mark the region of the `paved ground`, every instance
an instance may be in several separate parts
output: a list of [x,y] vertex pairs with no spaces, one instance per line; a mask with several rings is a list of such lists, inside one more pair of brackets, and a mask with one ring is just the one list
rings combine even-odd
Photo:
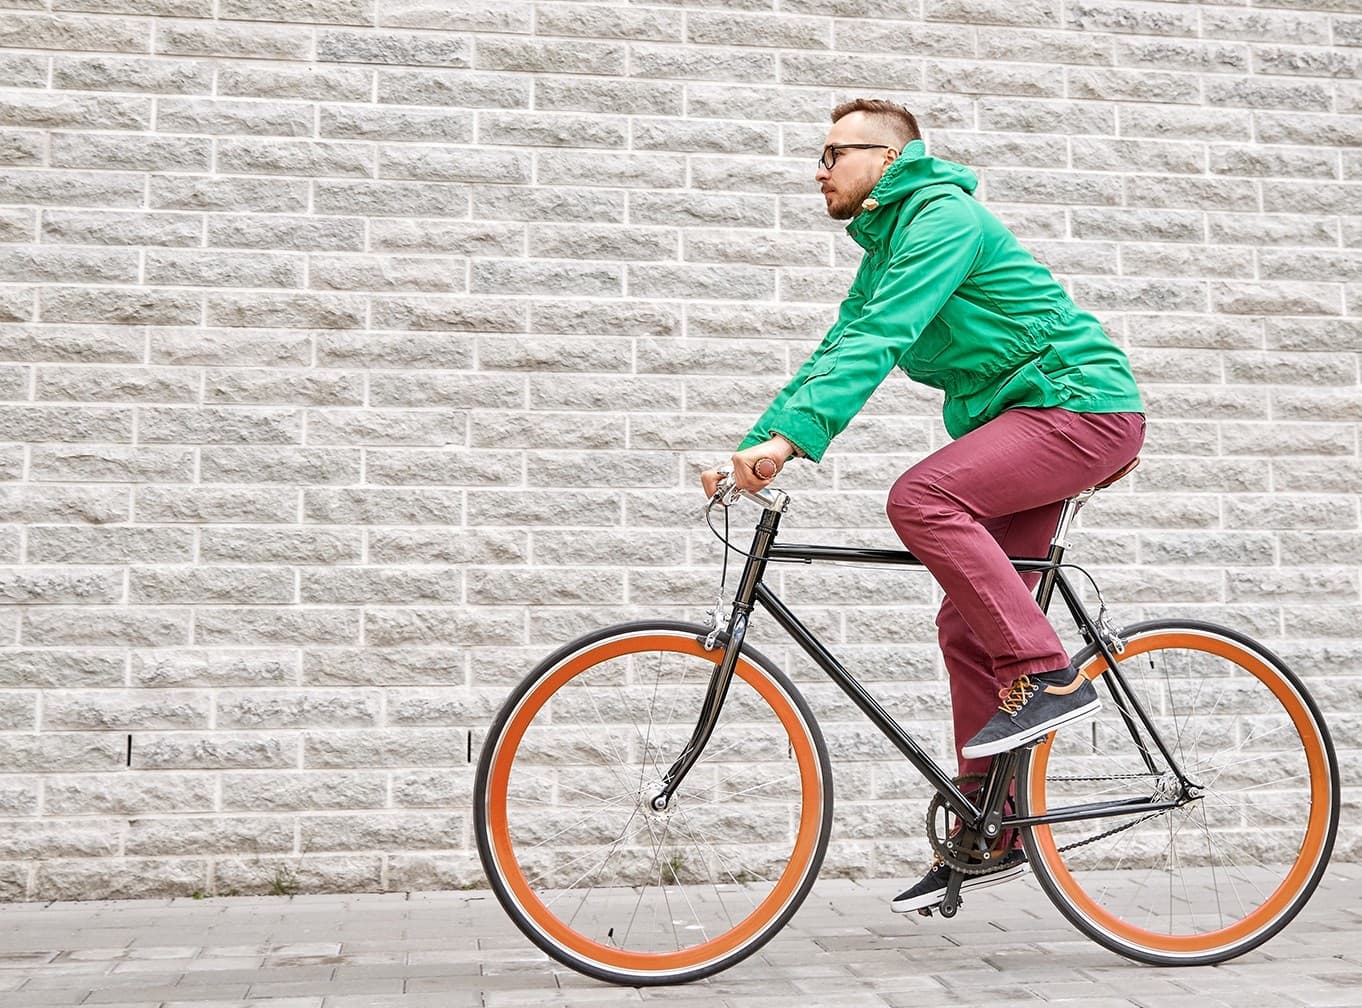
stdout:
[[77,1004],[127,1008],[486,1008],[530,1006],[577,1008],[623,1004],[760,1008],[904,1008],[921,1005],[1009,1007],[1053,1004],[1100,1008],[1191,1008],[1362,1005],[1362,865],[1337,865],[1296,923],[1261,949],[1219,967],[1168,969],[1139,966],[1098,948],[1064,923],[1030,878],[975,894],[956,920],[892,915],[884,904],[894,883],[821,882],[789,927],[760,953],[725,974],[687,987],[636,989],[610,987],[565,971],[542,956],[519,935],[487,892],[0,905],[0,1005],[16,1008]]

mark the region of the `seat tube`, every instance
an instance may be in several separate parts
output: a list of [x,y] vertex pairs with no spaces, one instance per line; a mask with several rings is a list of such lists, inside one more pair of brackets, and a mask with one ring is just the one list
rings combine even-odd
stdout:
[[1045,560],[1052,566],[1045,570],[1037,586],[1035,594],[1037,603],[1042,612],[1047,612],[1054,592],[1057,575],[1057,565],[1061,562],[1067,547],[1072,522],[1091,491],[1085,491],[1084,493],[1066,500],[1057,521],[1056,528]]

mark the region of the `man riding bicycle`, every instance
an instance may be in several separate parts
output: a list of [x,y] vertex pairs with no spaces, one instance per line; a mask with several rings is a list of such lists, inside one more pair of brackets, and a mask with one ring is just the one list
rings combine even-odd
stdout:
[[[1038,575],[1019,575],[1007,557],[1043,555],[1064,499],[1107,478],[1136,457],[1145,435],[1143,406],[1126,356],[1003,224],[972,197],[978,180],[968,168],[928,156],[915,117],[899,104],[860,98],[836,107],[815,175],[831,218],[850,221],[846,231],[865,250],[859,269],[829,332],[752,427],[731,459],[736,487],[754,492],[767,486],[793,456],[817,461],[896,365],[915,380],[944,391],[944,424],[953,440],[904,472],[888,493],[887,516],[902,541],[929,569],[946,593],[936,624],[950,682],[958,766],[962,775],[983,774],[993,755],[1030,743],[1056,728],[1094,715],[1100,705],[1093,687],[1072,667],[1062,644],[1030,592]],[[897,912],[932,907],[945,895],[950,870],[940,863],[891,903]],[[1004,881],[1025,871],[1025,855],[1016,847],[1002,852],[1001,870],[967,880],[965,888]],[[714,494],[720,473],[712,469],[701,475],[706,494]]]

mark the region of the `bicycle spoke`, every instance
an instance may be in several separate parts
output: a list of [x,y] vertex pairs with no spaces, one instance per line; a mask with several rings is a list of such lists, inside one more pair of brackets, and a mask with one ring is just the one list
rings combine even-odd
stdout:
[[[687,822],[686,827],[699,847],[709,851],[715,858],[732,883],[739,886],[744,885],[745,881],[740,881],[737,876],[728,865],[728,861],[717,848],[713,839],[693,824]],[[745,875],[751,875],[759,881],[765,883],[771,883],[770,879],[757,873],[751,868],[741,869]]]
[[[1227,772],[1241,769],[1246,766],[1266,761],[1280,759],[1280,753],[1266,753],[1261,755],[1247,759],[1234,759],[1220,766],[1206,768],[1213,771],[1215,775],[1208,780],[1201,782],[1205,787],[1214,788],[1217,781]],[[1297,779],[1301,779],[1301,775],[1297,775]]]
[[[662,681],[662,677],[659,673],[654,678],[652,695],[648,707],[648,717],[647,728],[642,740],[643,744],[642,754],[644,758],[640,760],[641,775],[648,755],[651,750],[651,740],[658,695]],[[640,788],[642,785],[642,777],[640,777]]]
[[[542,804],[552,806],[560,805],[563,793],[572,794],[594,801],[606,800],[610,802],[614,799],[563,783],[560,775],[552,778],[530,773],[521,767],[516,772],[515,778],[518,787],[531,792],[517,797],[517,803]],[[556,788],[561,795],[558,799],[533,797],[533,793],[542,794],[549,794]],[[618,797],[625,798],[634,793],[627,790]],[[538,785],[530,789],[525,785]]]
[[[709,940],[709,934],[704,924],[702,915],[697,912],[691,901],[687,888],[677,876],[675,869],[673,869],[673,876],[691,914],[691,920],[697,923],[704,940]],[[731,929],[735,925],[722,900],[716,898],[716,902],[724,912],[728,924]],[[704,864],[704,849],[695,842],[695,836],[691,835],[691,845],[701,855],[700,862]],[[673,823],[679,826],[684,833],[691,833],[686,828],[683,818],[673,819]],[[715,888],[712,876],[710,882],[711,887]]]
[[[657,780],[663,779],[664,773],[654,758],[650,759],[649,754],[653,751],[651,747],[651,739],[658,693],[661,687],[664,677],[660,669],[653,676],[653,689],[647,712],[647,727],[645,732],[640,732],[636,722],[633,725],[635,734],[639,736],[642,747],[642,756],[639,762],[639,786],[642,790],[645,775],[651,767]],[[662,653],[656,653],[659,667],[661,664]],[[620,688],[622,703],[625,699],[624,690]]]
[[[643,878],[651,880],[656,873],[660,879],[659,866],[661,862],[661,844],[657,837],[651,822],[645,819],[644,827],[647,831],[653,852],[653,859]],[[643,900],[648,890],[647,884],[638,886],[638,896],[622,937],[624,941],[628,941],[634,925]],[[662,888],[663,897],[666,901],[666,890]],[[668,913],[669,920],[674,916]]]
[[[1194,694],[1189,700],[1179,701],[1171,683],[1168,684],[1168,702],[1179,742],[1179,753],[1200,751],[1201,738],[1223,699],[1223,694],[1218,695],[1215,703],[1210,711],[1200,711],[1199,703],[1207,684],[1209,677],[1204,677],[1197,680]],[[1196,735],[1185,750],[1182,746],[1184,729],[1194,717],[1201,722]],[[1178,723],[1177,710],[1178,706],[1187,712],[1181,723]]]
[[[584,688],[587,697],[591,702],[593,708],[596,712],[598,723],[604,728],[608,724],[599,708],[594,689],[587,684]],[[610,754],[620,768],[629,765],[616,746],[614,753]],[[619,777],[614,767],[606,766],[619,781],[620,786],[627,790],[632,786]],[[608,739],[613,738],[609,732],[603,731],[602,733]]]
[[[725,801],[757,794],[782,784],[790,778],[781,778],[754,785],[747,788],[736,791],[725,792],[722,797]],[[687,803],[689,808],[704,808],[718,803],[718,797],[705,801],[696,801],[693,795]],[[714,790],[718,794],[717,786]],[[731,777],[726,780],[734,779]]]
[[[1294,782],[1309,782],[1313,776],[1308,772],[1272,777],[1272,785],[1276,787]],[[1214,788],[1214,794],[1222,795],[1240,794],[1252,790],[1260,789],[1264,786],[1260,783],[1251,783],[1238,788]],[[1293,800],[1303,805],[1309,806],[1310,800],[1308,795]],[[1266,800],[1271,796],[1265,795],[1254,800],[1255,805],[1259,800]]]
[[[534,850],[554,841],[595,818],[603,810],[599,809],[561,828],[546,838],[528,846],[526,850]],[[635,796],[627,796],[606,802],[605,809],[611,809],[629,801],[636,801]]]
[[[567,884],[553,887],[565,892],[570,892],[576,889],[577,885],[587,878],[599,873],[625,842],[639,833],[629,834],[627,830],[628,823],[626,823],[626,830],[621,832],[620,836],[612,842],[604,857],[594,866],[581,874],[573,881]],[[560,871],[564,868],[575,868],[578,864],[595,856],[594,849],[554,865]],[[633,817],[628,821],[632,823]]]

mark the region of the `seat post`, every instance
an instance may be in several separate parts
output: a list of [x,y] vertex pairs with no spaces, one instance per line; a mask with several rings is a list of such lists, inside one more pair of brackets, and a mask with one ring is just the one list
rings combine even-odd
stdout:
[[1056,523],[1056,530],[1051,541],[1051,550],[1057,547],[1061,550],[1066,549],[1069,545],[1069,537],[1073,521],[1081,508],[1096,493],[1096,488],[1089,488],[1066,500]]
[[[1126,476],[1139,465],[1141,459],[1137,456],[1105,480],[1066,499],[1059,515],[1046,559],[1050,565],[1059,565],[1069,544],[1069,538],[1073,522],[1079,511],[1099,490],[1109,486]],[[1042,611],[1047,611],[1058,573],[1056,567],[1052,566],[1042,574],[1035,596]]]

